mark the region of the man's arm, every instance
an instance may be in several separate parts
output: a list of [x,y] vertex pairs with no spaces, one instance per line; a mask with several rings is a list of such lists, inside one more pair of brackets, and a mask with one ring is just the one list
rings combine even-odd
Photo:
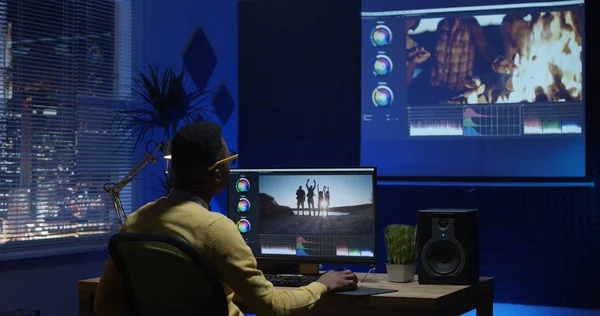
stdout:
[[124,286],[119,272],[113,260],[110,257],[106,264],[95,296],[94,309],[95,315],[100,316],[120,316],[124,314]]
[[474,40],[479,51],[483,55],[487,62],[491,65],[492,69],[498,73],[505,74],[510,74],[515,66],[510,59],[507,59],[499,55],[492,45],[488,45],[483,29],[474,18],[469,20],[468,19],[470,33]]
[[319,282],[315,282],[307,286],[291,291],[277,291],[272,284],[266,280],[262,272],[258,270],[256,260],[251,250],[246,244],[233,222],[224,217],[215,221],[209,228],[209,238],[205,250],[206,260],[210,262],[217,271],[220,278],[238,294],[253,312],[259,315],[301,315],[310,310],[323,294],[327,292],[327,287]]
[[476,20],[474,18],[466,20],[467,21],[470,33],[477,47],[480,52],[489,63],[491,66],[498,55],[495,49],[490,45],[488,45],[483,29]]

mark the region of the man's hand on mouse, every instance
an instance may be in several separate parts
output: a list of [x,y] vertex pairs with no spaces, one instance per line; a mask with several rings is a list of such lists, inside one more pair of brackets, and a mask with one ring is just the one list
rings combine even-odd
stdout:
[[334,292],[340,290],[345,287],[350,286],[354,286],[358,283],[358,279],[356,275],[352,271],[348,270],[338,272],[330,270],[319,278],[317,282],[324,284],[327,288],[329,292]]

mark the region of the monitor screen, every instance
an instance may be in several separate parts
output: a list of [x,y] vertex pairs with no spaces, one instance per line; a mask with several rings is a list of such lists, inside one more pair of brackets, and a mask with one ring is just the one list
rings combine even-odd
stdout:
[[582,178],[586,176],[584,72],[584,0],[523,3],[516,0],[496,0],[493,5],[482,5],[482,1],[460,0],[456,1],[426,0],[411,3],[411,10],[404,1],[380,0],[363,0],[362,19],[362,74],[361,165],[377,165],[379,176],[418,177],[441,177]]
[[358,168],[295,169],[232,169],[228,186],[228,215],[237,225],[240,232],[257,258],[290,259],[298,262],[347,263],[374,263],[376,259],[375,185],[376,173],[375,168],[367,167]]

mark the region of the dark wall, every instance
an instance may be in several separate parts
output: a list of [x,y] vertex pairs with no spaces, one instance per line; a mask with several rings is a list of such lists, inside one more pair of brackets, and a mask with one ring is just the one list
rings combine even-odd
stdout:
[[294,6],[285,5],[289,1],[278,1],[271,6],[261,2],[239,2],[239,74],[240,88],[238,93],[239,105],[239,130],[240,156],[240,164],[253,167],[272,166],[355,165],[360,157],[357,148],[360,132],[357,103],[360,97],[360,43],[355,35],[361,31],[360,25],[347,16],[354,14],[358,20],[360,10],[355,1],[346,1],[343,6],[336,6],[329,1],[308,0]]
[[31,309],[40,310],[42,316],[73,316],[78,315],[78,302],[77,281],[100,276],[109,254],[105,251],[45,257],[41,258],[33,258],[0,262],[0,313],[20,309]]
[[[360,136],[360,35],[360,0],[314,0],[295,2],[281,0],[275,4],[267,2],[241,2],[239,10],[239,140],[240,164],[245,167],[286,166],[346,166],[359,164]],[[597,270],[600,246],[600,213],[598,209],[598,190],[589,188],[515,188],[487,187],[475,189],[452,187],[380,186],[378,192],[378,227],[393,223],[417,224],[417,210],[428,208],[476,208],[480,210],[481,236],[481,275],[496,277],[496,302],[543,305],[600,308],[600,302],[594,294],[599,279]],[[380,255],[377,271],[384,272],[385,255],[382,238],[379,239]],[[597,142],[590,145],[593,166],[597,165]],[[588,50],[596,49],[588,44]]]

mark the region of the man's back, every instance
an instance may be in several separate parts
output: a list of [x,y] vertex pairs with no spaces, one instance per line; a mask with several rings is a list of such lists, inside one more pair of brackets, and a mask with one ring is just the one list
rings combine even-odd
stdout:
[[176,235],[191,243],[201,254],[204,250],[208,236],[208,227],[216,221],[220,219],[227,219],[222,214],[211,212],[194,202],[188,201],[173,200],[165,198],[161,198],[154,202],[148,204],[129,215],[124,225],[122,226],[121,231],[126,232],[159,233]]
[[[245,303],[260,315],[286,315],[301,314],[309,310],[327,289],[324,285],[316,282],[297,291],[275,291],[271,283],[266,280],[260,271],[256,269],[256,261],[250,249],[245,243],[236,226],[230,219],[218,213],[211,212],[196,202],[167,199],[163,198],[146,205],[130,215],[120,231],[125,232],[135,232],[173,234],[183,238],[193,245],[203,257],[216,271],[222,281],[224,290],[229,302],[229,315],[242,316],[240,310],[231,302],[234,294],[233,289],[244,299]],[[113,263],[109,260],[101,281],[96,299],[96,310],[98,315],[121,315],[116,310],[122,306],[122,284]]]

